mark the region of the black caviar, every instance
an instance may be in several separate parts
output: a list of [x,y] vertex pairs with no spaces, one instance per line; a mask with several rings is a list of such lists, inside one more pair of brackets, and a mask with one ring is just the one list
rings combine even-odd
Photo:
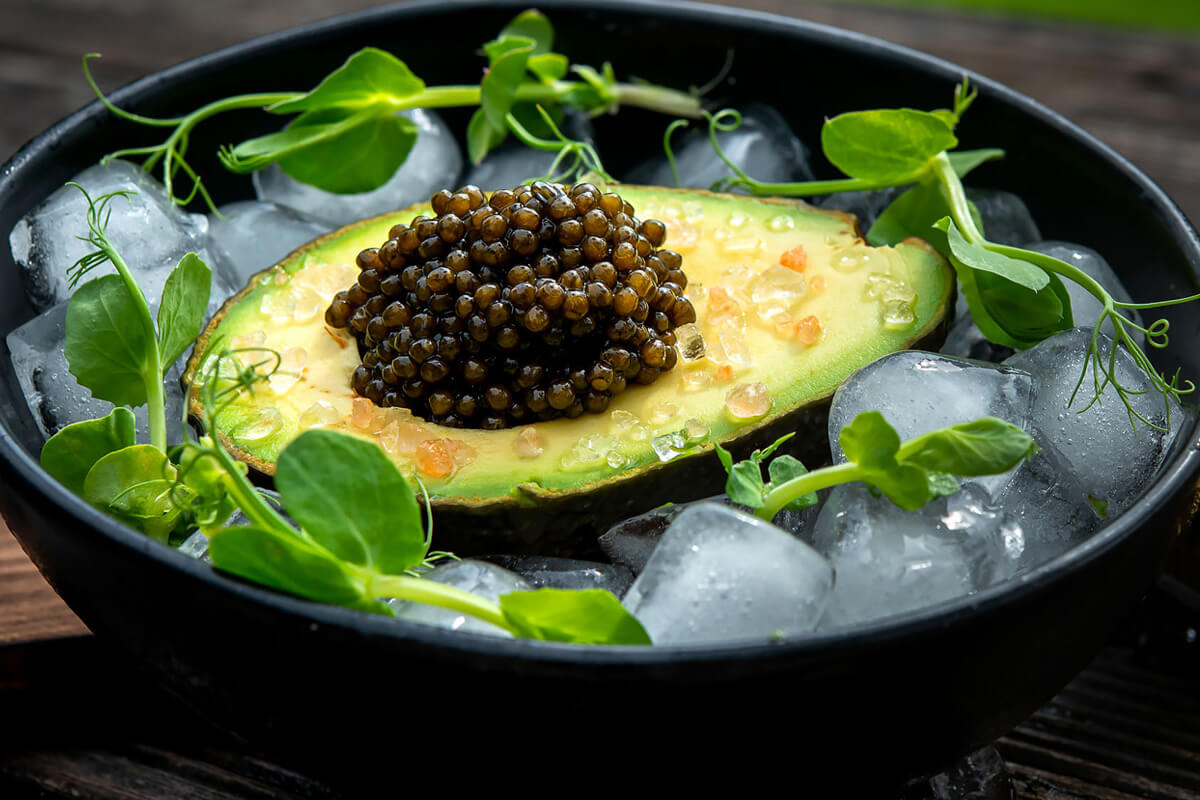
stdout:
[[381,406],[409,407],[416,415],[447,426],[493,428],[605,410],[611,398],[633,383],[649,384],[677,364],[674,329],[697,318],[684,292],[687,282],[679,253],[661,248],[667,228],[657,220],[638,221],[631,204],[586,182],[568,186],[539,181],[487,196],[475,186],[437,192],[430,201],[436,217],[417,216],[410,225],[395,225],[383,245],[363,251],[356,259],[361,272],[355,284],[335,296],[324,317],[332,328],[349,328],[358,340],[362,362],[351,378],[354,391]]

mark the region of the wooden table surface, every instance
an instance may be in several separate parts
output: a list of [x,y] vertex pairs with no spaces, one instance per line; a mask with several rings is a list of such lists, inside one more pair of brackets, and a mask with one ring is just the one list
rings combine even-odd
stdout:
[[[1046,103],[1120,151],[1160,183],[1192,219],[1200,218],[1200,38],[1163,33],[1129,32],[992,16],[933,14],[854,5],[752,0],[737,5],[788,14],[863,32],[934,54],[1001,81]],[[181,0],[4,0],[0,5],[0,124],[0,162],[36,133],[92,98],[79,72],[79,55],[95,50],[105,54],[98,70],[103,84],[111,88],[189,57],[299,23],[377,4],[363,0],[207,0],[198,3]],[[1128,638],[1106,653],[1047,709],[998,744],[1013,771],[1019,796],[1030,798],[1178,798],[1200,796],[1200,700],[1195,654],[1163,660],[1157,652],[1148,663]],[[148,708],[158,701],[148,699],[116,742],[55,742],[0,757],[0,798],[8,785],[48,796],[113,797],[195,796],[200,797],[336,796],[337,792],[290,770],[224,749],[218,737],[197,742],[174,731],[167,744],[155,743],[167,722]],[[92,660],[101,675],[109,662],[82,625],[42,580],[6,529],[0,529],[0,706],[37,706],[46,691],[62,689],[49,665],[63,652]],[[1150,618],[1143,615],[1139,637],[1152,628],[1176,650],[1195,622],[1160,597]]]

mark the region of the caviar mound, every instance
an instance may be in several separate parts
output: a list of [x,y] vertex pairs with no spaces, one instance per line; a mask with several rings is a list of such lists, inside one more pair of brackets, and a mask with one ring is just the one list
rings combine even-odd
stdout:
[[475,186],[437,192],[430,201],[434,216],[417,215],[410,224],[394,224],[381,247],[364,249],[355,259],[360,272],[352,286],[336,294],[324,316],[328,326],[354,335],[362,360],[350,379],[355,393],[379,406],[410,409],[417,417],[445,426],[499,429],[522,423],[601,412],[631,383],[648,385],[677,364],[675,327],[697,320],[686,294],[687,279],[679,252],[662,248],[667,228],[660,220],[639,220],[632,205],[615,192],[602,192],[589,182],[569,186],[536,181],[487,196]]
[[[500,430],[448,427],[420,418],[407,408],[381,407],[354,392],[350,382],[361,361],[356,338],[324,321],[331,299],[361,275],[355,256],[387,239],[391,227],[432,209],[415,208],[350,225],[297,250],[275,267],[260,273],[213,318],[198,342],[184,379],[205,373],[226,348],[267,347],[279,353],[280,366],[267,384],[225,406],[216,417],[221,437],[233,455],[268,476],[281,449],[304,429],[327,426],[378,443],[403,471],[419,477],[429,492],[437,521],[437,546],[463,553],[534,551],[568,553],[611,520],[659,505],[717,493],[725,477],[712,449],[716,441],[740,456],[789,432],[797,433],[784,448],[812,465],[828,457],[825,416],[833,392],[850,373],[893,350],[937,347],[954,304],[954,272],[932,248],[917,239],[881,249],[865,244],[854,218],[795,202],[652,187],[620,186],[619,193],[645,217],[665,222],[665,246],[683,255],[688,281],[683,293],[694,308],[696,321],[675,328],[677,365],[654,382],[613,396],[605,413],[530,422]],[[192,416],[200,417],[194,395],[188,400]]]

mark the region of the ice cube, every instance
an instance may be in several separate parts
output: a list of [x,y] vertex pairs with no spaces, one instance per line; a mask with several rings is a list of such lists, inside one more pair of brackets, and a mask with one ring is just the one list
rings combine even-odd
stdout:
[[178,550],[183,554],[206,563],[211,563],[211,559],[208,553],[209,537],[201,531],[196,531],[183,542],[179,545]]
[[[1107,261],[1096,251],[1081,245],[1060,241],[1045,241],[1026,245],[1026,249],[1052,256],[1077,268],[1095,280],[1117,300],[1123,302],[1132,302],[1131,296]],[[1076,282],[1063,277],[1062,281],[1070,297],[1074,327],[1094,327],[1103,309],[1102,302]],[[1137,309],[1121,311],[1124,315],[1131,318],[1140,325],[1143,318]],[[1139,331],[1130,328],[1130,333],[1140,345],[1144,343],[1146,337]],[[1111,331],[1110,323],[1101,328],[1107,333]]]
[[886,498],[873,496],[864,485],[855,483],[835,486],[817,521],[814,540],[817,551],[829,558],[836,576],[835,587],[821,629],[837,628],[918,609],[977,591],[1014,574],[1018,561],[1006,546],[1006,539],[1012,539],[1014,525],[1005,514],[990,505],[986,491],[969,484],[953,496],[934,499],[919,511],[903,511]]
[[[503,188],[511,188],[548,175],[558,154],[556,151],[547,151],[531,148],[511,135],[501,146],[487,155],[481,164],[470,166],[459,183],[475,185],[487,192]],[[590,119],[582,113],[569,111],[560,127],[566,137],[579,141],[593,141],[594,131]],[[570,166],[565,163],[559,166]]]
[[893,200],[905,191],[909,187],[897,187],[879,190],[843,192],[833,193],[813,200],[814,204],[824,209],[845,211],[857,217],[861,231],[866,234],[879,216]]
[[[449,563],[426,572],[422,578],[462,589],[496,603],[500,596],[512,592],[532,590],[532,586],[520,576],[493,564],[475,560],[464,560]],[[451,629],[508,637],[512,636],[508,632],[470,615],[427,604],[389,598],[384,601],[395,610],[397,618],[407,621]]]
[[[741,109],[742,125],[737,130],[717,133],[717,139],[726,155],[749,176],[760,181],[801,181],[813,179],[807,147],[795,136],[784,118],[773,107],[753,102]],[[694,123],[688,134],[673,138],[673,148],[681,186],[708,189],[716,180],[734,174],[714,153],[705,123]],[[656,156],[635,167],[624,179],[628,183],[661,186],[676,186],[675,179],[666,156]]]
[[[998,417],[1031,432],[1033,400],[1033,380],[1019,369],[977,362],[918,351],[901,351],[881,358],[852,374],[835,393],[830,411],[828,433],[834,464],[846,461],[839,440],[840,430],[861,412],[878,410],[897,431],[902,441],[938,428],[971,421],[986,416]],[[1007,475],[971,478],[992,493],[1007,483]]]
[[463,164],[462,155],[454,135],[438,115],[421,109],[398,112],[410,118],[418,126],[418,138],[404,163],[383,186],[367,192],[355,194],[334,194],[302,183],[288,176],[276,164],[253,174],[253,182],[258,197],[261,201],[278,203],[336,227],[365,218],[428,202],[432,194],[439,189],[454,186]]
[[754,639],[762,640],[811,632],[821,615],[834,580],[830,566],[812,548],[769,523],[720,504],[704,503],[683,510],[670,526],[642,572],[622,602],[641,621],[655,644],[679,644]]
[[967,196],[976,206],[983,224],[983,231],[987,239],[994,243],[1022,247],[1041,241],[1041,235],[1025,203],[1015,194],[1005,191],[974,189],[966,189]]
[[214,215],[209,219],[209,248],[227,274],[238,287],[245,286],[254,274],[277,263],[295,249],[329,231],[329,225],[277,204],[244,201],[220,206],[220,218]]
[[1020,569],[1032,568],[1053,558],[1091,536],[1100,525],[1100,519],[1085,490],[1073,473],[1070,466],[1056,448],[1042,437],[1038,453],[1015,471],[1011,480],[997,495],[996,504],[1019,526],[1020,532],[1009,541],[1010,552],[1018,558]]
[[[70,372],[64,350],[67,303],[62,303],[19,327],[8,335],[7,342],[13,367],[35,422],[47,438],[68,424],[106,416],[113,408],[112,404],[94,398],[89,390],[81,386]],[[166,430],[168,442],[174,444],[182,441],[183,393],[179,384],[184,358],[168,370],[165,382],[165,400]],[[134,410],[139,442],[148,442],[148,419],[145,405]]]
[[[1095,365],[1086,358],[1092,335],[1091,329],[1075,329],[1058,334],[1007,360],[1005,364],[1031,373],[1037,392],[1034,406],[1035,438],[1049,442],[1064,456],[1087,493],[1106,504],[1109,518],[1131,506],[1162,464],[1187,416],[1180,405],[1158,393],[1122,346],[1114,363],[1114,379],[1129,390],[1124,403],[1110,383],[1095,403]],[[1099,344],[1100,360],[1107,365],[1113,342],[1101,333]],[[1132,422],[1125,403],[1153,425],[1140,421]],[[1086,376],[1079,382],[1086,366]]]
[[[71,179],[85,187],[94,202],[102,195],[118,190],[131,192],[127,197],[115,197],[108,206],[111,212],[105,233],[134,275],[152,308],[156,308],[167,276],[186,252],[196,252],[213,268],[213,261],[205,247],[208,222],[203,215],[189,214],[172,205],[161,185],[149,174],[129,162],[118,160],[89,168]],[[77,187],[62,186],[18,222],[9,236],[14,260],[21,271],[27,294],[36,310],[43,311],[68,299],[70,292],[67,270],[94,247],[76,237],[87,235],[86,201]],[[213,311],[232,288],[226,275],[215,280]],[[110,263],[90,271],[89,278],[117,271]]]
[[572,559],[530,555],[503,555],[499,556],[489,556],[485,560],[518,574],[530,583],[534,589],[549,588],[571,590],[600,589],[609,591],[620,598],[634,580],[630,570],[624,566]]
[[[627,567],[635,576],[641,573],[661,538],[674,520],[685,510],[702,503],[718,503],[748,511],[746,507],[734,504],[727,495],[721,494],[700,500],[676,504],[669,504],[619,522],[599,537],[598,542],[605,555],[615,563]],[[773,520],[773,524],[806,542],[810,541],[814,524],[821,507],[821,502],[801,510],[782,509]]]

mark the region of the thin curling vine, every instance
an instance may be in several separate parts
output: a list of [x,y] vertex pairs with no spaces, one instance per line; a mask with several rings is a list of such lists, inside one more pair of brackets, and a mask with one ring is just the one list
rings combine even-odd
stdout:
[[582,174],[591,173],[606,181],[615,180],[604,169],[599,156],[594,147],[588,142],[570,139],[563,134],[548,113],[539,105],[537,111],[555,139],[551,140],[538,137],[529,131],[510,113],[507,117],[508,125],[516,137],[529,148],[558,153],[544,176],[531,176],[530,181],[537,179],[560,183],[570,182]]
[[165,141],[156,145],[118,150],[105,158],[144,158],[143,169],[160,169],[162,182],[175,203],[185,205],[198,197],[215,211],[215,205],[200,176],[187,160],[189,138],[198,124],[227,111],[254,108],[278,115],[297,115],[284,130],[221,148],[218,155],[225,168],[244,175],[276,163],[290,177],[332,193],[359,193],[381,187],[406,160],[418,136],[417,125],[397,112],[420,108],[477,107],[466,130],[469,158],[477,164],[511,132],[532,136],[519,119],[535,120],[534,106],[540,105],[557,115],[569,108],[595,115],[631,105],[677,116],[699,118],[702,110],[696,95],[650,84],[617,82],[612,66],[605,62],[599,71],[586,65],[570,65],[566,56],[552,51],[554,32],[548,18],[533,9],[519,14],[495,39],[482,45],[489,64],[479,85],[427,86],[405,63],[389,53],[370,47],[359,50],[309,92],[281,92],[246,94],[217,100],[178,118],[153,118],[118,109],[102,92],[90,72],[89,63],[97,54],[83,56],[85,78],[100,101],[115,115],[137,124],[172,129]]
[[[1005,155],[999,148],[959,151],[955,128],[978,94],[965,79],[955,89],[952,108],[929,111],[901,108],[844,113],[824,122],[820,136],[825,157],[848,177],[838,179],[782,183],[759,181],[747,175],[721,148],[717,134],[738,128],[741,114],[729,108],[713,114],[703,112],[713,150],[734,174],[715,182],[712,188],[719,191],[741,189],[753,195],[808,197],[838,192],[910,187],[883,210],[866,235],[871,245],[894,245],[912,236],[931,242],[954,267],[974,321],[989,341],[1021,350],[1074,326],[1069,296],[1061,279],[1074,281],[1103,305],[1071,405],[1091,370],[1093,395],[1081,411],[1098,402],[1110,385],[1126,408],[1134,429],[1139,422],[1160,428],[1132,406],[1129,397],[1144,392],[1119,381],[1116,357],[1122,347],[1148,379],[1152,390],[1162,395],[1168,421],[1172,402],[1195,390],[1195,385],[1158,372],[1132,332],[1142,332],[1151,348],[1167,347],[1169,321],[1161,318],[1145,328],[1122,312],[1166,307],[1200,300],[1200,294],[1149,303],[1122,303],[1081,269],[1045,254],[988,241],[977,209],[966,197],[961,178],[980,165]],[[1106,353],[1100,335],[1106,322],[1111,327],[1114,344]],[[671,162],[670,134],[686,121],[675,121],[667,130],[663,141]]]

